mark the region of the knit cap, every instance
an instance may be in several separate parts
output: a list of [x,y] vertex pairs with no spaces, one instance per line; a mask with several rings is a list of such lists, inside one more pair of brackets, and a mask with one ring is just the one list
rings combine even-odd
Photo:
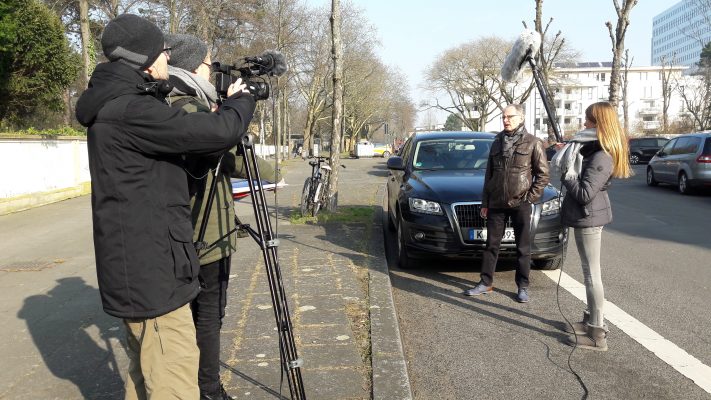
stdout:
[[169,34],[165,36],[166,43],[171,49],[171,54],[168,63],[173,66],[190,72],[194,72],[204,60],[207,54],[207,48],[206,44],[194,35],[184,34]]
[[109,22],[103,32],[101,41],[104,54],[111,61],[119,61],[138,69],[145,69],[154,63],[164,49],[165,44],[163,33],[155,24],[144,18],[131,14],[122,14]]

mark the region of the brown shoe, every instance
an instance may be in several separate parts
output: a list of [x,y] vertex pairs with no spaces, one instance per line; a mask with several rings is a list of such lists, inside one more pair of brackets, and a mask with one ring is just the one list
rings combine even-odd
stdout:
[[[567,333],[581,335],[587,334],[587,324],[589,320],[590,315],[586,310],[583,315],[583,318],[581,322],[575,322],[571,324],[565,323],[563,329]],[[571,327],[572,324],[572,329]]]
[[567,339],[567,344],[583,349],[599,351],[607,351],[607,347],[606,336],[608,331],[603,327],[592,326],[588,324],[587,327],[587,334],[579,336],[572,336]]

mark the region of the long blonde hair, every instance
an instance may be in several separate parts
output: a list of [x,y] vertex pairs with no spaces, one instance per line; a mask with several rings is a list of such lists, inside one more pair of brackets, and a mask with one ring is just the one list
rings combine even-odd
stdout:
[[590,105],[586,110],[585,115],[588,120],[596,125],[597,136],[603,150],[612,157],[613,163],[612,176],[616,178],[627,178],[631,176],[632,172],[629,161],[628,139],[621,127],[618,118],[615,108],[609,102],[598,102]]

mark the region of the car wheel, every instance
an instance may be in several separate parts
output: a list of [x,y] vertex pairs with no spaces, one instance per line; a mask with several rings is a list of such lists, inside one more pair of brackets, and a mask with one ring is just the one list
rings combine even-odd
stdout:
[[658,181],[655,180],[653,169],[650,167],[647,168],[646,181],[648,186],[656,186],[658,185]]
[[542,270],[555,270],[560,268],[562,263],[563,257],[556,257],[558,258],[548,259],[532,260],[533,266],[535,269]]
[[691,193],[691,189],[689,186],[688,180],[687,176],[685,172],[681,172],[678,179],[678,191],[682,194],[689,194]]
[[384,157],[382,158],[389,158],[391,154],[389,151],[384,151],[382,156]]
[[640,155],[634,154],[630,154],[629,159],[630,164],[634,165],[639,164],[640,161],[639,156]]
[[412,266],[412,261],[407,254],[406,245],[406,241],[404,235],[404,231],[402,227],[402,221],[398,221],[397,229],[398,259],[398,264],[401,269],[410,269]]
[[392,231],[396,231],[396,226],[392,216],[388,211],[388,222],[387,224],[388,230]]

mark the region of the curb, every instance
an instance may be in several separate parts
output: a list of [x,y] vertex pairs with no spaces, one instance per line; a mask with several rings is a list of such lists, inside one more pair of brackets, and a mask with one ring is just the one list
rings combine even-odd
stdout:
[[16,212],[27,210],[76,197],[82,196],[91,193],[91,181],[79,183],[75,186],[42,192],[30,193],[2,199],[0,199],[0,215],[4,215]]
[[[412,395],[396,312],[392,296],[392,289],[388,270],[387,261],[381,265],[376,263],[371,270],[369,284],[371,336],[372,371],[372,392],[374,400],[412,400]],[[381,207],[376,214],[376,220],[382,228],[384,219],[383,207]],[[382,195],[380,204],[384,204]]]

